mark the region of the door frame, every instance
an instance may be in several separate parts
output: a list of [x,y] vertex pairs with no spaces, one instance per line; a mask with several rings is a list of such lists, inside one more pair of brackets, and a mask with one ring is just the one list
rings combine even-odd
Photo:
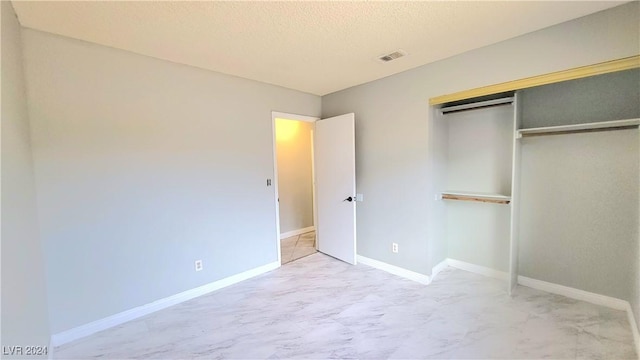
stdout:
[[[271,117],[272,119],[272,139],[273,149],[272,153],[273,159],[273,171],[274,201],[275,209],[276,235],[277,253],[279,265],[282,265],[281,252],[280,225],[280,212],[278,200],[279,196],[278,185],[277,149],[276,128],[275,122],[276,118],[314,123],[321,118],[311,116],[296,114],[282,112],[272,111]],[[316,192],[316,186],[314,156],[314,129],[311,132],[311,155],[312,177],[312,195],[313,217],[313,226],[317,226]],[[316,236],[316,251],[318,248],[318,236]]]

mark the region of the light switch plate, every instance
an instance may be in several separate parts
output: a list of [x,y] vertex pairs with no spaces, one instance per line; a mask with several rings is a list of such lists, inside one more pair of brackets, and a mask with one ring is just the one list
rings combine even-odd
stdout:
[[356,194],[356,201],[361,202],[363,201],[363,194],[359,193],[360,194]]

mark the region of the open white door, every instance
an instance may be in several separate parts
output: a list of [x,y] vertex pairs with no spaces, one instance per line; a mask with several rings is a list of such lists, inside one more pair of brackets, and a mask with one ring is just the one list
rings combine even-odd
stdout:
[[356,264],[356,210],[355,199],[356,195],[355,170],[355,115],[351,113],[317,121],[315,127],[315,146],[314,153],[317,207],[317,221],[316,226],[319,251],[328,255],[352,264]]

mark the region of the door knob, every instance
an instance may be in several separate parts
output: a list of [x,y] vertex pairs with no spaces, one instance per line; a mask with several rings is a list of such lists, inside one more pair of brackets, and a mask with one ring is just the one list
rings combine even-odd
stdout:
[[355,199],[353,197],[349,196],[349,197],[343,200],[343,202],[346,201],[351,202]]

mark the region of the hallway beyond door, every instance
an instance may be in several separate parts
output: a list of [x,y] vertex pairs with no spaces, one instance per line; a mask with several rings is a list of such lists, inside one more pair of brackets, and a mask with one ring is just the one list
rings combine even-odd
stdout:
[[312,231],[306,233],[286,238],[281,240],[281,253],[282,265],[317,252],[315,243],[316,239],[316,231]]

